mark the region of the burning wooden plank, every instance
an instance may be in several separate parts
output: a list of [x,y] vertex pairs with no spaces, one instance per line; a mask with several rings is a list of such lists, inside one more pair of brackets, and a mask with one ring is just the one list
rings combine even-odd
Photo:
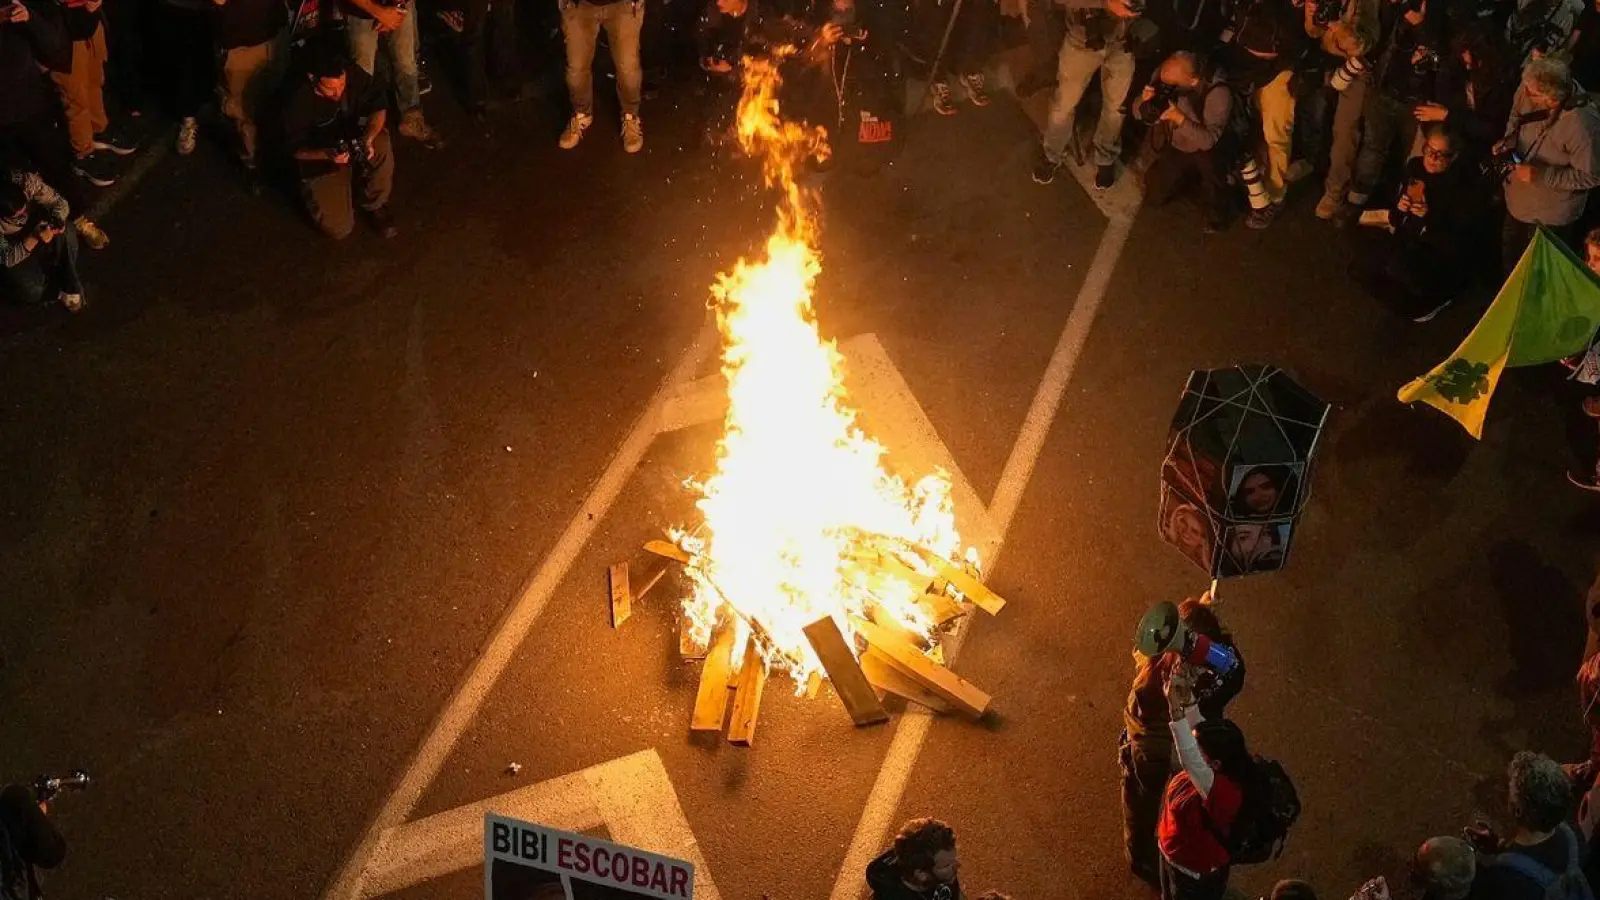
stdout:
[[751,746],[767,675],[755,638],[753,634],[746,646],[743,662],[734,696],[732,715],[727,734],[729,742],[741,746]]
[[693,622],[686,613],[680,612],[678,628],[680,658],[687,660],[694,660],[706,658],[709,648],[705,642],[696,639],[694,633]]
[[867,679],[878,689],[901,697],[909,701],[918,703],[940,713],[949,712],[950,706],[935,693],[925,688],[896,669],[881,652],[869,646],[860,659],[860,666]]
[[618,627],[631,616],[632,595],[630,589],[628,564],[624,562],[610,566],[608,572],[611,613],[611,622],[614,629]]
[[966,598],[990,615],[998,615],[1007,602],[990,590],[976,577],[961,567],[947,563],[940,568],[939,575],[944,578]]
[[880,651],[884,659],[901,673],[937,695],[956,709],[972,717],[980,717],[987,711],[992,698],[980,689],[929,659],[913,645],[898,638],[887,630],[869,621],[857,619],[854,624],[870,645]]
[[860,726],[885,722],[888,716],[840,629],[831,616],[826,616],[804,627],[804,634],[823,665],[834,688],[855,724]]
[[686,565],[690,563],[691,557],[689,553],[670,541],[656,539],[647,542],[644,546],[645,550],[658,556]]
[[721,731],[729,699],[729,682],[732,675],[732,653],[734,642],[734,629],[730,623],[724,622],[715,632],[713,643],[702,669],[695,705],[691,720],[691,731]]

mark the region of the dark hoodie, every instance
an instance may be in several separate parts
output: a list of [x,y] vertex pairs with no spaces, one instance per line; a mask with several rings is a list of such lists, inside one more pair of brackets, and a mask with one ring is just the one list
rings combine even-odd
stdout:
[[54,4],[27,2],[30,16],[27,22],[19,24],[7,22],[0,25],[0,127],[20,123],[51,112],[56,99],[41,70],[41,66],[64,73],[71,69],[71,47]]
[[[931,892],[919,892],[904,883],[900,875],[899,866],[892,847],[870,863],[866,871],[866,881],[871,889],[874,900],[931,900],[935,895]],[[963,897],[958,880],[947,886],[951,900],[959,900]]]

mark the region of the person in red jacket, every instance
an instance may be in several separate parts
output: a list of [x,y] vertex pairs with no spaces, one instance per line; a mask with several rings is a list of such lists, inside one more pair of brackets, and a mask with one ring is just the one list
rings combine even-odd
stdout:
[[1162,900],[1221,900],[1227,887],[1231,860],[1225,841],[1243,804],[1243,785],[1248,781],[1253,761],[1239,727],[1225,719],[1203,721],[1193,697],[1193,675],[1186,664],[1177,666],[1167,688],[1173,738],[1182,768],[1167,784],[1158,827]]

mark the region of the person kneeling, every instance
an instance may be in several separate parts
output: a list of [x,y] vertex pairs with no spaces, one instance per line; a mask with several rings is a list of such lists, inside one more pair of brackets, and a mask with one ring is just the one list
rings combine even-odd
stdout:
[[83,290],[77,269],[78,242],[76,230],[68,227],[69,209],[67,201],[36,174],[26,170],[14,170],[0,182],[0,260],[4,266],[6,280],[28,303],[57,298],[70,312],[80,311],[84,305]]
[[376,230],[386,238],[398,233],[388,210],[394,167],[383,92],[372,76],[347,61],[337,47],[323,46],[315,52],[303,83],[296,87],[284,110],[284,136],[296,163],[302,194],[308,212],[321,231],[337,240],[348,236],[354,228],[354,188],[361,192],[360,204]]
[[1183,50],[1163,61],[1156,78],[1133,104],[1133,115],[1152,124],[1147,139],[1152,156],[1144,175],[1144,198],[1153,205],[1164,205],[1182,192],[1192,178],[1198,179],[1205,231],[1216,231],[1226,224],[1225,176],[1229,146],[1226,130],[1234,98],[1222,72],[1203,59]]

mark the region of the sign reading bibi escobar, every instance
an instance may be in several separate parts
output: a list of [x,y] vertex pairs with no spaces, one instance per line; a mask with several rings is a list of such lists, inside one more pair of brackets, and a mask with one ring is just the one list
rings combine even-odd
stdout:
[[694,869],[691,863],[571,832],[560,831],[490,813],[485,816],[485,879],[487,900],[693,900]]

